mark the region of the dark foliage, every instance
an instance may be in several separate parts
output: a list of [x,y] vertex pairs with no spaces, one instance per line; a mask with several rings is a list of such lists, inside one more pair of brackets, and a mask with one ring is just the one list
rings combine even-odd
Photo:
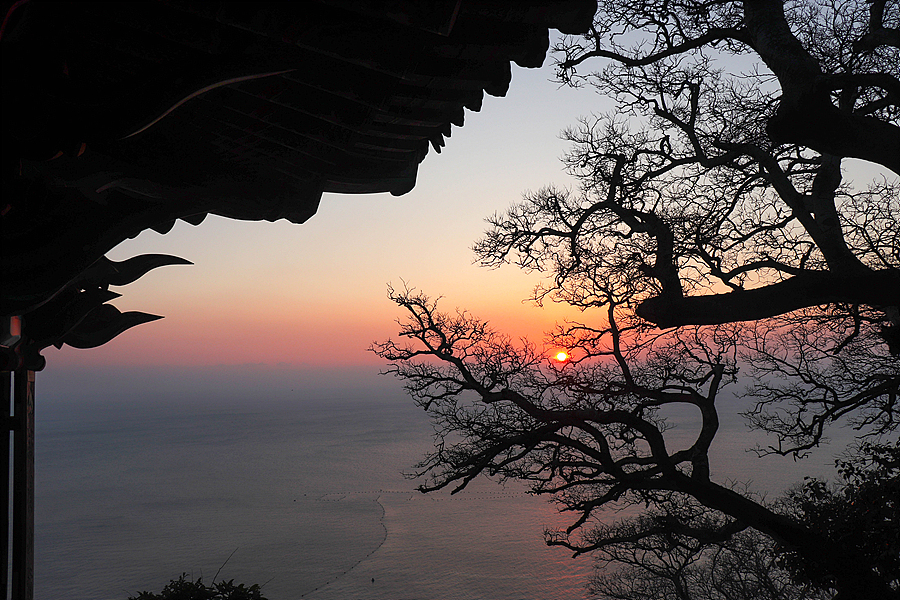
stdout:
[[171,580],[159,594],[144,591],[135,596],[130,596],[128,600],[267,600],[262,594],[260,585],[256,584],[247,587],[243,584],[235,585],[232,580],[216,582],[207,585],[202,582],[202,577],[195,581],[187,578],[187,574],[183,574],[176,580]]
[[[893,444],[864,443],[852,457],[838,462],[841,479],[838,485],[830,485],[818,479],[807,479],[799,486],[789,492],[784,502],[785,509],[802,523],[823,532],[828,538],[846,547],[872,565],[880,577],[890,582],[895,589],[900,589],[900,441]],[[781,548],[780,552],[782,564],[791,570],[798,579],[811,582],[821,587],[834,586],[834,576],[824,566],[788,549]]]
[[702,542],[690,532],[681,532],[671,524],[684,522],[688,512],[693,513],[697,526],[711,529],[721,527],[721,516],[692,501],[654,508],[635,518],[598,526],[592,535],[605,542],[594,553],[599,567],[589,586],[592,593],[603,600],[828,600],[834,595],[809,583],[796,581],[793,573],[778,561],[775,544],[771,538],[753,529],[732,525],[732,531],[715,539],[711,537]]

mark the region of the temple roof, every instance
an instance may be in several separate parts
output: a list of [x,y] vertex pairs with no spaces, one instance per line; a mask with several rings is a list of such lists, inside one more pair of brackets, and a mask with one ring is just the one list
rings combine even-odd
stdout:
[[355,2],[345,1],[268,3],[176,2],[114,3],[29,3],[19,10],[25,13],[3,36],[14,38],[16,74],[30,90],[19,94],[12,128],[26,158],[49,158],[61,151],[77,159],[39,168],[70,182],[103,170],[112,173],[103,185],[80,185],[87,193],[119,189],[130,195],[177,198],[189,192],[216,196],[212,212],[230,212],[229,217],[304,220],[314,212],[321,192],[403,194],[414,187],[417,167],[431,146],[439,152],[454,125],[463,126],[465,109],[479,111],[484,93],[504,96],[510,81],[510,61],[528,68],[542,65],[548,46],[548,27],[581,32],[590,24],[594,2],[411,1]]
[[549,28],[571,33],[588,31],[596,6],[595,0],[398,0],[291,2],[30,2],[6,3],[3,31],[3,285],[2,314],[22,314],[47,301],[116,244],[149,228],[167,232],[178,218],[197,224],[208,214],[251,220],[287,219],[301,223],[315,213],[323,192],[404,194],[414,187],[418,165],[432,148],[439,153],[454,126],[463,126],[465,109],[479,111],[484,94],[504,96],[511,80],[510,62],[525,67],[541,66],[549,46]]

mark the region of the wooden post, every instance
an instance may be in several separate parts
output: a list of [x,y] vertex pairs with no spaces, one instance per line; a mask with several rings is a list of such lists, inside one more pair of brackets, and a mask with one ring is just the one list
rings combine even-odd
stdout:
[[0,510],[3,516],[0,520],[0,593],[0,600],[9,600],[9,574],[10,542],[9,503],[11,470],[10,457],[10,442],[11,424],[10,420],[12,373],[4,370],[0,375],[0,462],[3,474],[0,484]]
[[14,600],[33,600],[34,568],[34,425],[35,371],[22,368],[15,371],[14,386],[13,506],[12,541],[12,596]]

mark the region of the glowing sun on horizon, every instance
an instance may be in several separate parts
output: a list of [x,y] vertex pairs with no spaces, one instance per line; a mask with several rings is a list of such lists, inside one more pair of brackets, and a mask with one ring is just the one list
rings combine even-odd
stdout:
[[563,362],[567,361],[570,357],[568,353],[564,351],[559,351],[554,355],[554,359],[559,362]]

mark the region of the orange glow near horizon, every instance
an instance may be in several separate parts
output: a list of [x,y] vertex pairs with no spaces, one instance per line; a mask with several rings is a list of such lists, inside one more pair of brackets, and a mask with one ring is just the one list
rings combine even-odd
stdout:
[[[164,319],[130,329],[101,347],[87,350],[64,347],[61,351],[49,348],[44,353],[51,365],[85,368],[93,364],[114,365],[164,365],[203,366],[229,364],[288,364],[301,366],[384,365],[384,361],[367,350],[371,343],[398,336],[397,320],[406,318],[402,310],[388,300],[377,286],[370,286],[374,291],[351,287],[344,297],[312,298],[281,288],[276,292],[267,285],[256,300],[246,291],[235,289],[224,292],[211,286],[159,285],[166,276],[181,276],[174,268],[167,272],[161,271],[148,278],[147,289],[134,289],[123,299],[114,301],[122,311],[135,310],[164,315]],[[510,299],[479,294],[477,289],[467,290],[443,301],[441,310],[453,311],[459,306],[469,308],[475,316],[489,322],[497,331],[540,344],[546,332],[568,315],[561,304],[540,308],[516,300],[522,289],[509,292]],[[477,274],[486,281],[504,278],[494,273]],[[547,354],[552,359],[565,350],[557,347]],[[564,365],[568,358],[554,364]]]

